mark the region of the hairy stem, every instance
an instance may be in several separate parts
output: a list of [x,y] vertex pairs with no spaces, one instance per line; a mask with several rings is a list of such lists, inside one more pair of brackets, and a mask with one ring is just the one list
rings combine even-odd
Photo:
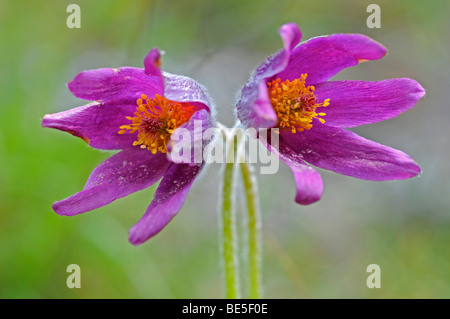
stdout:
[[[227,148],[227,162],[225,165],[223,177],[222,200],[222,208],[221,212],[222,218],[221,240],[222,244],[222,254],[225,282],[225,298],[232,299],[240,298],[240,291],[237,252],[237,236],[234,204],[233,202],[234,198],[233,194],[234,188],[234,161],[236,148],[235,139]],[[230,157],[232,153],[233,158]]]
[[261,244],[261,222],[258,199],[256,183],[253,173],[253,169],[250,163],[244,162],[240,164],[246,199],[248,222],[248,269],[249,273],[248,275],[249,291],[248,289],[249,298],[254,299],[258,299],[262,297],[262,264],[261,251],[262,253]]

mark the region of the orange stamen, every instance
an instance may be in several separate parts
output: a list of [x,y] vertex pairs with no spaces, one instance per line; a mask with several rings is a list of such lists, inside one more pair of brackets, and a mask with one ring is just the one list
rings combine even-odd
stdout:
[[296,79],[292,81],[286,80],[282,82],[279,78],[268,83],[269,98],[278,118],[278,123],[277,127],[281,129],[288,129],[295,133],[311,129],[313,117],[323,124],[325,121],[322,117],[326,115],[324,112],[316,113],[316,108],[321,107],[325,107],[329,105],[329,99],[324,100],[322,103],[318,103],[314,94],[315,86],[305,86],[306,74],[302,74],[300,79]]
[[189,120],[195,111],[194,106],[190,104],[177,102],[169,100],[157,94],[153,99],[147,99],[147,95],[141,95],[141,98],[137,100],[137,107],[134,117],[127,116],[126,119],[130,120],[132,123],[128,125],[121,125],[117,134],[134,133],[138,130],[137,140],[133,142],[133,146],[140,145],[141,148],[146,148],[154,154],[158,151],[163,153],[167,153],[167,145],[174,130]]

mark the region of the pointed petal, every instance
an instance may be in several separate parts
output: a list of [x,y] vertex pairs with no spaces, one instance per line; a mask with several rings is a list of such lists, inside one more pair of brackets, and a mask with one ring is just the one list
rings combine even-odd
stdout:
[[92,147],[99,149],[104,149],[108,150],[117,149],[123,149],[131,146],[134,140],[136,140],[136,134],[126,134],[118,135],[119,127],[129,123],[126,116],[132,116],[136,109],[136,105],[117,105],[94,102],[83,106],[77,107],[69,110],[57,113],[45,115],[42,122],[42,126],[56,129],[67,132],[73,135],[81,138]]
[[333,76],[344,69],[356,65],[360,62],[379,59],[383,57],[387,51],[381,44],[362,34],[335,34],[331,35],[313,38],[301,44],[293,50],[288,64],[284,70],[275,76],[283,81],[287,79],[292,80],[299,78],[304,73],[308,74],[306,82],[309,85],[325,82]]
[[159,185],[154,197],[145,214],[138,223],[133,226],[130,230],[129,237],[130,242],[135,245],[141,244],[161,231],[179,211],[195,178],[201,169],[200,165],[191,166],[187,164],[173,164],[168,171]]
[[269,100],[267,88],[267,79],[282,71],[286,68],[292,50],[299,42],[301,38],[301,32],[297,25],[293,23],[289,23],[282,26],[279,31],[280,35],[282,39],[284,48],[267,59],[264,63],[259,66],[242,90],[237,106],[237,110],[238,116],[242,124],[246,127],[253,127],[257,128],[264,127],[272,127],[276,125],[277,121],[277,117]]
[[375,181],[404,179],[414,177],[420,173],[420,167],[406,154],[400,151],[363,138],[354,133],[347,130],[322,124],[317,121],[310,130],[301,132],[293,133],[286,131],[281,132],[282,137],[295,152],[307,162],[321,168],[326,169],[342,174],[362,179]]
[[[321,198],[323,191],[323,183],[320,174],[313,168],[306,164],[300,155],[294,151],[292,149],[282,138],[279,142],[279,147],[271,146],[264,138],[260,138],[261,142],[273,153],[279,157],[283,162],[289,166],[294,176],[297,190],[295,200],[298,204],[307,205],[317,202]],[[268,140],[270,140],[270,132],[268,135]]]
[[325,108],[320,110],[327,114],[324,118],[326,121],[327,125],[342,127],[353,127],[378,122],[392,118],[413,107],[417,102],[421,98],[425,95],[425,91],[421,85],[415,81],[407,78],[400,78],[374,82],[362,81],[331,81],[316,85],[315,95],[320,103],[329,97],[330,101],[330,105]]
[[150,50],[144,60],[145,74],[155,76],[161,79],[162,79],[162,76],[160,68],[161,62],[161,54],[159,50],[155,48],[151,50]]
[[159,153],[153,154],[146,149],[141,149],[137,147],[133,147],[124,150],[106,160],[93,170],[83,190],[66,199],[53,203],[53,210],[60,215],[72,216],[92,210],[106,205],[117,199],[146,188],[157,182],[164,174],[170,165],[166,158],[165,154]]
[[143,69],[130,67],[124,67],[116,69],[110,69],[106,68],[84,71],[77,75],[68,85],[69,90],[77,97],[88,100],[100,100],[104,102],[111,102],[115,104],[128,104],[135,105],[137,100],[143,94],[151,98],[158,94],[163,95],[163,89],[161,77],[146,74]]

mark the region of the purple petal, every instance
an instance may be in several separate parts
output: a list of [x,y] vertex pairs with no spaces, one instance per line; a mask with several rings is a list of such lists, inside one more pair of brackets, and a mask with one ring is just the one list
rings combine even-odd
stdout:
[[133,226],[130,230],[129,237],[130,242],[135,245],[141,244],[161,231],[179,211],[195,178],[201,169],[201,166],[184,164],[173,164],[167,172],[164,177],[155,193],[154,197],[145,214],[138,223]]
[[102,163],[93,170],[85,186],[83,191],[77,193],[72,196],[53,204],[54,211],[60,215],[72,216],[92,210],[106,205],[117,199],[146,188],[157,182],[165,173],[170,165],[166,158],[165,154],[161,153],[153,154],[146,149],[141,149],[137,147],[126,149],[111,157]]
[[69,110],[57,113],[45,115],[42,122],[42,126],[53,128],[64,131],[81,138],[91,146],[98,149],[123,149],[131,146],[134,140],[136,140],[136,134],[118,134],[119,127],[129,123],[125,116],[132,116],[136,109],[136,105],[116,105],[110,104],[106,105],[102,103],[93,102],[84,106],[77,107]]
[[277,74],[286,68],[292,50],[299,42],[301,38],[301,32],[297,25],[293,23],[289,23],[282,26],[279,31],[280,35],[282,39],[284,48],[270,57],[261,65],[257,69],[242,90],[240,98],[237,104],[237,108],[238,116],[242,124],[246,127],[272,127],[276,125],[277,121],[277,117],[269,99],[267,87],[267,79]]
[[[292,150],[283,139],[280,139],[278,149],[269,144],[264,139],[260,138],[261,142],[273,153],[279,157],[282,161],[290,167],[294,176],[297,190],[295,201],[300,204],[304,205],[308,205],[318,201],[321,197],[323,192],[323,183],[320,174],[313,168],[306,164],[300,155]],[[268,139],[270,139],[270,134],[268,134]]]
[[292,80],[299,78],[304,73],[308,74],[306,81],[308,85],[324,82],[342,70],[349,67],[354,66],[363,61],[381,59],[386,53],[386,49],[379,43],[364,35],[358,34],[335,34],[333,35],[313,38],[303,43],[293,50],[287,67],[273,78],[279,78],[283,81],[287,79]]
[[160,52],[158,49],[154,48],[154,49],[150,50],[144,60],[145,74],[155,76],[161,80],[161,86],[163,86],[162,76],[160,68],[161,62],[160,60],[161,56]]
[[330,99],[330,105],[325,108],[320,110],[326,113],[325,120],[328,125],[343,127],[353,127],[377,122],[389,119],[395,117],[414,106],[420,98],[425,95],[425,91],[419,83],[411,79],[405,78],[392,79],[374,82],[358,81],[331,81],[316,85],[315,95],[320,102],[328,98]]
[[[175,161],[177,163],[203,163],[203,151],[206,146],[211,140],[203,139],[206,130],[213,127],[213,121],[209,113],[205,108],[193,114],[189,121],[182,125],[173,132],[171,139],[167,146],[169,152],[168,154],[169,160]],[[188,153],[179,155],[177,150],[177,154],[172,154],[175,144],[177,149],[189,151]],[[189,137],[183,135],[184,132],[189,133]],[[176,156],[176,158],[172,157]]]
[[285,51],[291,51],[297,46],[301,39],[302,35],[301,31],[297,24],[293,23],[287,23],[283,25],[282,25],[279,30],[280,37],[281,37],[283,42]]
[[377,181],[404,179],[414,177],[420,173],[420,167],[406,154],[400,151],[363,138],[354,133],[344,129],[321,124],[316,120],[312,128],[306,131],[294,133],[287,131],[281,131],[282,137],[296,153],[306,161],[318,167],[334,171],[338,173],[362,179]]
[[302,34],[298,26],[294,23],[289,23],[284,25],[279,29],[279,33],[283,43],[284,48],[268,58],[256,69],[254,77],[258,79],[266,79],[271,77],[284,70],[288,64],[292,51],[297,45],[300,42]]
[[196,105],[198,109],[206,109],[209,111],[213,111],[213,104],[211,98],[207,95],[206,90],[203,86],[191,78],[179,75],[176,75],[165,72],[163,72],[164,82],[164,97],[170,100],[180,102],[188,102],[191,104]]
[[143,93],[152,99],[156,94],[163,95],[163,89],[161,77],[145,74],[144,69],[129,67],[123,67],[116,69],[110,69],[106,68],[86,71],[79,73],[68,85],[69,89],[76,97],[88,100],[101,100],[105,102],[111,102],[115,104],[131,104],[135,105],[137,100]]
[[254,128],[272,127],[276,125],[278,120],[275,112],[269,100],[266,80],[262,79],[253,79],[245,85],[241,91],[241,95],[239,100],[236,105],[238,117],[244,127],[256,127]]

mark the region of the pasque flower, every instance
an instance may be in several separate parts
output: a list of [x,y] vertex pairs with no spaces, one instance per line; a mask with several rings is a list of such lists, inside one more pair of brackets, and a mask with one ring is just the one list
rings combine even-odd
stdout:
[[317,171],[307,163],[342,174],[362,179],[375,181],[404,179],[414,177],[420,173],[420,168],[408,155],[402,152],[366,139],[348,130],[344,129],[377,122],[395,117],[413,106],[426,93],[421,85],[412,79],[401,78],[378,81],[327,81],[333,76],[344,69],[365,61],[380,59],[386,54],[386,48],[363,34],[336,34],[313,38],[300,44],[301,32],[296,24],[290,23],[280,27],[280,35],[284,45],[283,49],[271,56],[258,67],[242,90],[237,105],[237,113],[243,127],[264,128],[279,128],[279,148],[274,148],[267,139],[262,142],[292,169],[297,187],[296,202],[303,204],[310,204],[320,199],[323,189],[322,179]]
[[56,128],[81,138],[92,147],[104,150],[122,150],[95,168],[89,177],[83,190],[67,198],[53,204],[54,211],[61,215],[72,216],[104,206],[117,199],[151,186],[162,178],[152,201],[144,215],[130,230],[130,242],[136,245],[142,243],[159,232],[179,211],[194,180],[203,167],[203,163],[173,163],[169,157],[171,138],[174,131],[181,127],[193,131],[194,121],[201,121],[203,129],[213,126],[211,114],[212,104],[203,87],[188,77],[161,72],[160,67],[160,52],[154,48],[144,59],[144,69],[131,67],[123,67],[116,69],[105,68],[85,71],[77,75],[67,86],[77,98],[94,101],[89,104],[58,113],[45,115],[41,125],[45,127]]

